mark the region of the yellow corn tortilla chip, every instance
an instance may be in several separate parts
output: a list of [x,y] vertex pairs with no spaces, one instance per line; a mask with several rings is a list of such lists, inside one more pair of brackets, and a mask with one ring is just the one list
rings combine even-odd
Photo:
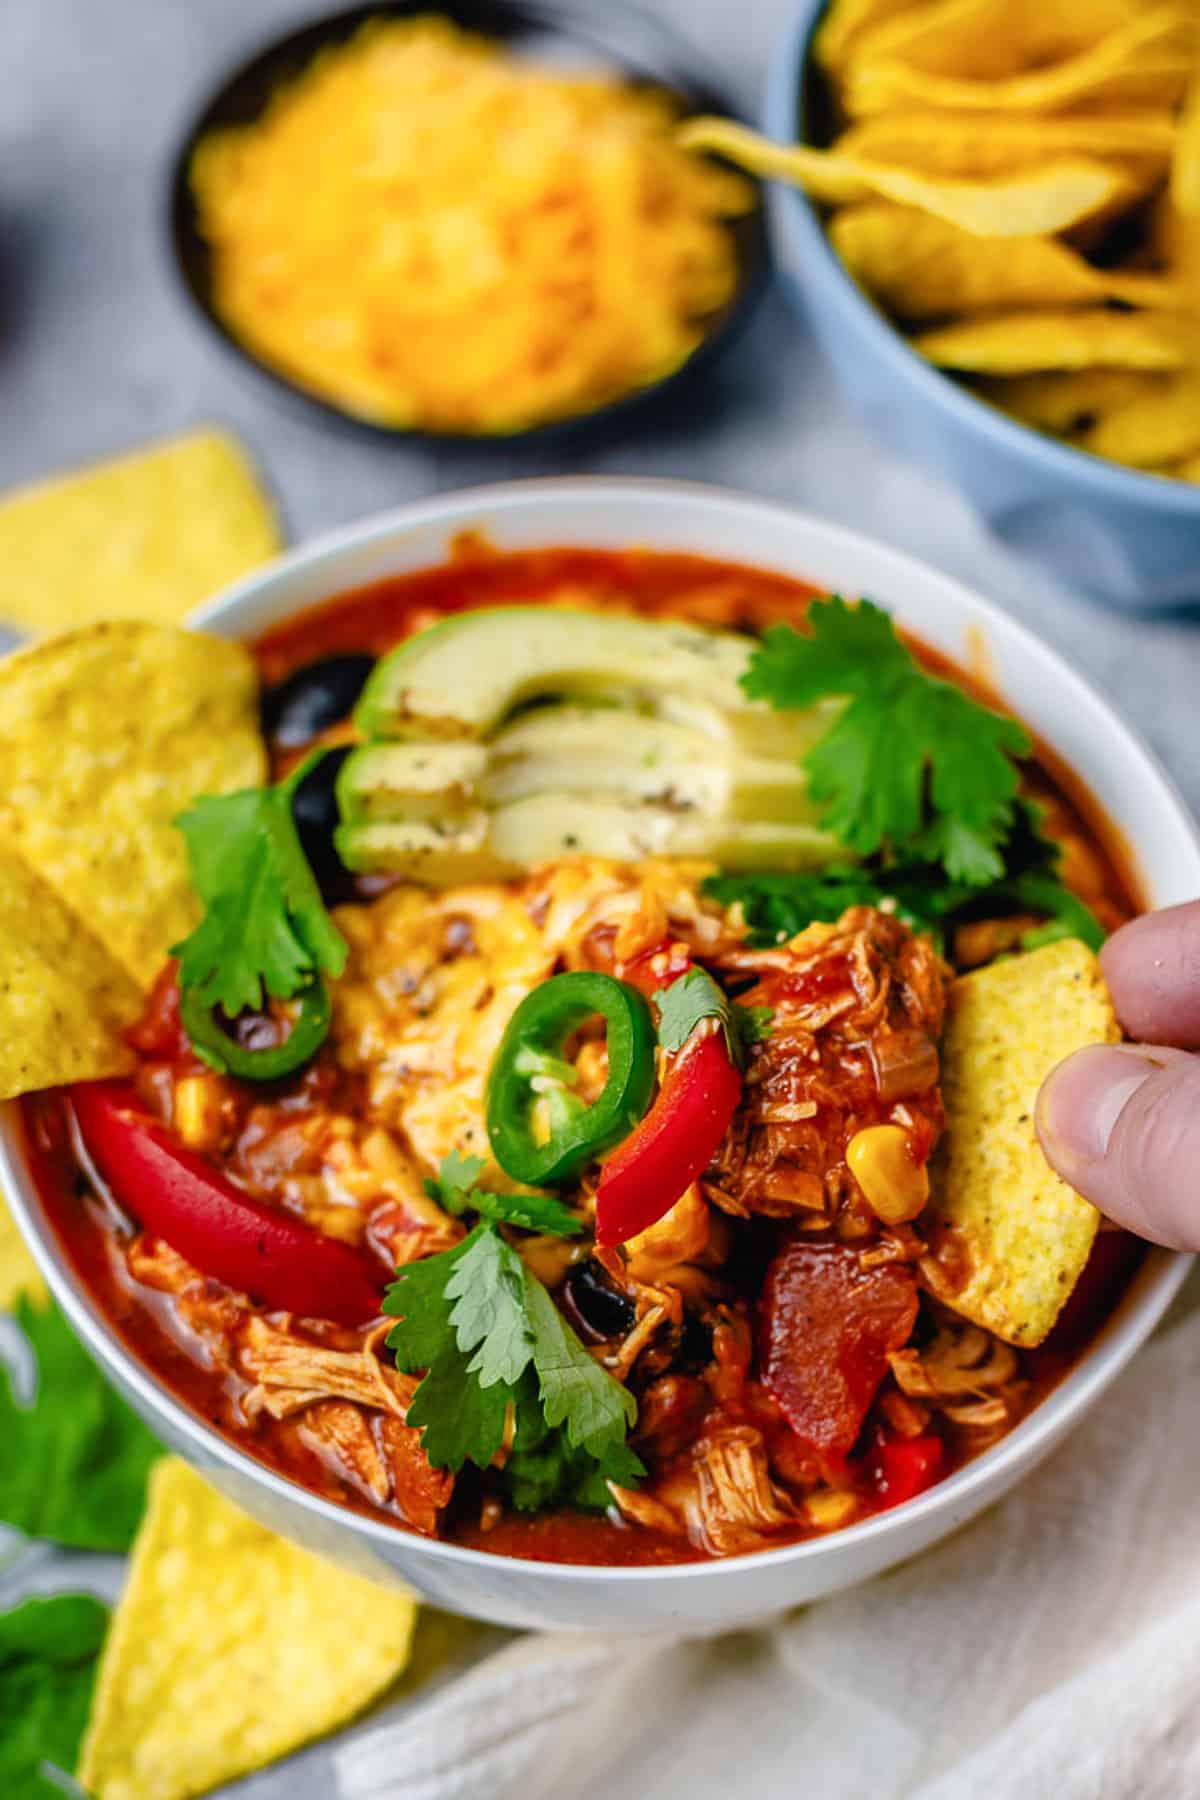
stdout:
[[995,80],[1052,64],[1090,48],[1133,22],[1145,0],[936,0],[863,32],[854,48],[861,63],[894,57],[925,73],[977,79]]
[[882,202],[842,208],[829,222],[830,240],[853,276],[879,303],[902,319],[917,320],[1010,307],[1068,306],[1117,298],[1127,304],[1169,308],[1182,303],[1183,291],[1161,276],[1096,269],[1069,246],[1051,237],[980,238],[932,215]]
[[48,1302],[49,1294],[44,1282],[19,1233],[2,1195],[0,1195],[0,1312],[11,1312],[22,1295],[40,1307]]
[[1094,454],[1134,466],[1149,468],[1184,460],[1200,453],[1200,366],[1193,366],[1173,376],[1165,377],[1156,391],[1132,399],[1108,411],[1077,438],[1078,445]]
[[1104,368],[1167,370],[1183,367],[1189,361],[1188,326],[1181,316],[1126,313],[1097,309],[1071,311],[1024,311],[947,326],[915,336],[911,341],[917,351],[939,366],[970,373],[1016,375],[1041,371]]
[[120,1039],[119,1031],[137,1015],[142,1003],[141,991],[129,974],[13,850],[0,842],[0,1100],[76,1080],[90,1080],[123,1072],[131,1066],[132,1056]]
[[224,586],[279,550],[281,541],[275,514],[242,447],[228,434],[206,429],[45,482],[16,490],[0,501],[0,621],[39,636],[105,618],[138,618],[173,624]]
[[869,54],[869,43],[848,65],[842,99],[847,114],[857,118],[906,107],[1005,112],[1058,112],[1085,104],[1171,104],[1184,92],[1192,67],[1193,47],[1189,37],[1190,22],[1178,6],[1144,7],[1124,26],[1049,64],[1025,66],[999,78],[985,73],[952,74],[919,65],[899,54]]
[[171,945],[193,928],[200,911],[188,879],[184,841],[171,822],[197,794],[223,792],[262,783],[266,759],[258,722],[256,669],[250,653],[240,645],[170,627],[127,621],[93,626],[44,643],[0,661],[0,838],[7,838],[113,956],[144,986],[154,979]]
[[1200,456],[1185,459],[1181,462],[1157,471],[1168,478],[1192,482],[1200,483]]
[[1080,370],[1033,374],[1008,378],[984,378],[974,384],[976,393],[1020,421],[1040,430],[1069,435],[1088,430],[1103,414],[1160,392],[1173,378],[1172,374],[1123,369],[1087,368]]
[[[1172,168],[1170,190],[1172,203],[1183,215],[1200,216],[1200,66],[1194,73],[1187,98],[1178,122],[1178,131]],[[1200,22],[1196,28],[1200,34]]]
[[1117,1041],[1121,1034],[1095,955],[1073,939],[1000,961],[960,978],[954,985],[942,1053],[942,1083],[947,1132],[937,1156],[932,1207],[937,1223],[953,1232],[971,1270],[965,1285],[953,1288],[932,1256],[922,1263],[922,1273],[937,1296],[952,1309],[1015,1345],[1032,1346],[1044,1341],[1086,1263],[1100,1219],[1095,1208],[1075,1194],[1047,1164],[1035,1134],[1034,1115],[1039,1086],[1056,1063],[1085,1044]]
[[839,136],[832,147],[838,154],[859,160],[906,167],[926,173],[988,178],[1063,157],[1106,157],[1145,159],[1160,171],[1172,157],[1176,139],[1175,118],[1167,108],[1024,118],[1018,115],[940,112],[891,113],[862,121]]
[[133,1548],[128,1580],[105,1644],[78,1777],[95,1800],[187,1800],[271,1762],[348,1722],[397,1678],[408,1660],[417,1606],[408,1594],[369,1583],[278,1538],[240,1512],[177,1459],[165,1457],[151,1472],[146,1513]]
[[871,29],[914,7],[920,0],[831,0],[814,40],[814,53],[824,67],[834,69],[844,63],[848,54]]
[[1117,166],[1083,158],[1047,160],[1041,166],[985,181],[925,175],[801,145],[781,146],[729,121],[707,117],[686,121],[676,135],[685,148],[721,154],[757,176],[791,181],[824,205],[841,205],[877,196],[933,214],[980,236],[1010,237],[1057,233],[1125,202],[1135,190],[1130,172]]

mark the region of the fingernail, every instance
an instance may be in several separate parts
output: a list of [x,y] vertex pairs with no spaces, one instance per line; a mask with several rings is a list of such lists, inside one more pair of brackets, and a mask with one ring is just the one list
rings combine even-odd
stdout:
[[1080,1166],[1098,1161],[1105,1155],[1120,1113],[1144,1083],[1161,1065],[1133,1046],[1094,1046],[1079,1051],[1053,1071],[1040,1092],[1037,1111],[1037,1129],[1048,1157],[1058,1166]]

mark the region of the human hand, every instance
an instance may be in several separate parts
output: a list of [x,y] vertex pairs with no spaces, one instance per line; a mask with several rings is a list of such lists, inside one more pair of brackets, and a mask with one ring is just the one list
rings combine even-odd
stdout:
[[1196,901],[1147,915],[1118,930],[1105,946],[1100,959],[1122,1026],[1135,1043],[1084,1048],[1051,1072],[1038,1097],[1037,1130],[1047,1158],[1069,1184],[1115,1222],[1154,1242],[1182,1249],[1200,1249],[1200,1054],[1200,1010],[1200,903]]

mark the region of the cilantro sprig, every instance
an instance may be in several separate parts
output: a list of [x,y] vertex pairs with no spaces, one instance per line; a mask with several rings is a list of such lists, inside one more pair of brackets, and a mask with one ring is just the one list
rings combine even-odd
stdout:
[[815,921],[836,921],[849,906],[889,904],[911,929],[929,934],[941,952],[957,927],[973,920],[1024,911],[1044,915],[1046,922],[1023,933],[1022,948],[1029,949],[1065,936],[1079,939],[1098,951],[1105,938],[1104,928],[1088,906],[1063,885],[1059,871],[1062,851],[1040,833],[1038,808],[1026,800],[1017,800],[1013,826],[1001,850],[1003,871],[999,879],[985,886],[950,879],[941,864],[914,862],[885,866],[882,861],[794,874],[733,874],[710,877],[703,891],[723,905],[741,904],[752,945],[783,943]]
[[179,958],[181,984],[206,1007],[219,1007],[229,1020],[244,1011],[261,1011],[266,996],[286,1001],[314,984],[320,974],[341,975],[348,949],[328,914],[300,841],[292,812],[292,795],[322,753],[306,758],[281,784],[224,795],[201,795],[175,822],[186,840],[192,883],[206,910],[200,924],[171,952]]
[[731,1060],[740,1068],[744,1065],[748,1048],[769,1035],[773,1013],[768,1007],[747,1008],[731,1000],[706,970],[695,966],[665,988],[657,991],[652,998],[659,1012],[658,1040],[667,1053],[675,1053],[682,1049],[699,1026],[706,1020],[715,1019],[724,1036]]
[[402,1267],[384,1302],[384,1311],[399,1319],[387,1338],[401,1370],[424,1374],[408,1408],[407,1423],[421,1430],[423,1447],[432,1466],[457,1470],[467,1462],[487,1470],[504,1441],[512,1407],[516,1429],[511,1451],[520,1459],[541,1451],[540,1463],[518,1463],[515,1479],[524,1498],[550,1481],[554,1492],[599,1493],[606,1478],[631,1483],[645,1471],[625,1441],[637,1417],[636,1399],[590,1356],[545,1289],[491,1221],[483,1220],[453,1249]]
[[482,1157],[463,1157],[455,1150],[442,1161],[437,1176],[426,1178],[424,1185],[427,1195],[457,1217],[471,1212],[495,1224],[507,1224],[541,1234],[563,1236],[577,1236],[583,1228],[580,1219],[557,1198],[530,1192],[500,1193],[479,1187],[479,1179],[485,1167]]
[[798,709],[830,696],[845,696],[847,706],[803,760],[823,825],[862,857],[883,853],[891,860],[939,865],[950,879],[978,887],[1000,879],[1005,870],[1000,849],[1014,822],[1019,773],[1015,759],[1028,754],[1032,744],[1022,725],[978,703],[955,685],[924,671],[901,640],[889,615],[867,600],[853,606],[836,596],[811,603],[806,634],[781,623],[767,629],[741,681],[746,694],[782,709]]

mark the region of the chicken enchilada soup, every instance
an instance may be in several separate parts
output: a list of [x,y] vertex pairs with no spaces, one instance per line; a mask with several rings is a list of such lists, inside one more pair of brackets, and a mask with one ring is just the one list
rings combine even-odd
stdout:
[[[424,1535],[511,1555],[601,1564],[729,1557],[828,1532],[915,1497],[1012,1429],[1064,1371],[1112,1307],[1139,1253],[1048,1170],[1031,1121],[1041,1076],[1075,1046],[1119,1035],[1095,957],[1105,935],[1138,909],[1134,885],[1095,806],[972,681],[901,637],[884,611],[762,571],[682,555],[561,549],[503,554],[465,538],[446,564],[333,599],[244,649],[178,632],[155,637],[212,647],[213,667],[180,698],[148,681],[95,818],[68,817],[27,733],[12,790],[32,797],[16,845],[57,903],[81,916],[112,969],[103,1043],[22,1085],[29,1156],[48,1211],[79,1279],[110,1324],[159,1378],[237,1446],[326,1497]],[[113,647],[84,632],[14,660],[29,719],[57,699],[59,758],[86,758],[90,715],[61,704]],[[68,836],[115,904],[90,913],[64,845]],[[172,796],[133,779],[149,765],[171,769]],[[120,833],[103,813],[125,789],[136,800]]]

